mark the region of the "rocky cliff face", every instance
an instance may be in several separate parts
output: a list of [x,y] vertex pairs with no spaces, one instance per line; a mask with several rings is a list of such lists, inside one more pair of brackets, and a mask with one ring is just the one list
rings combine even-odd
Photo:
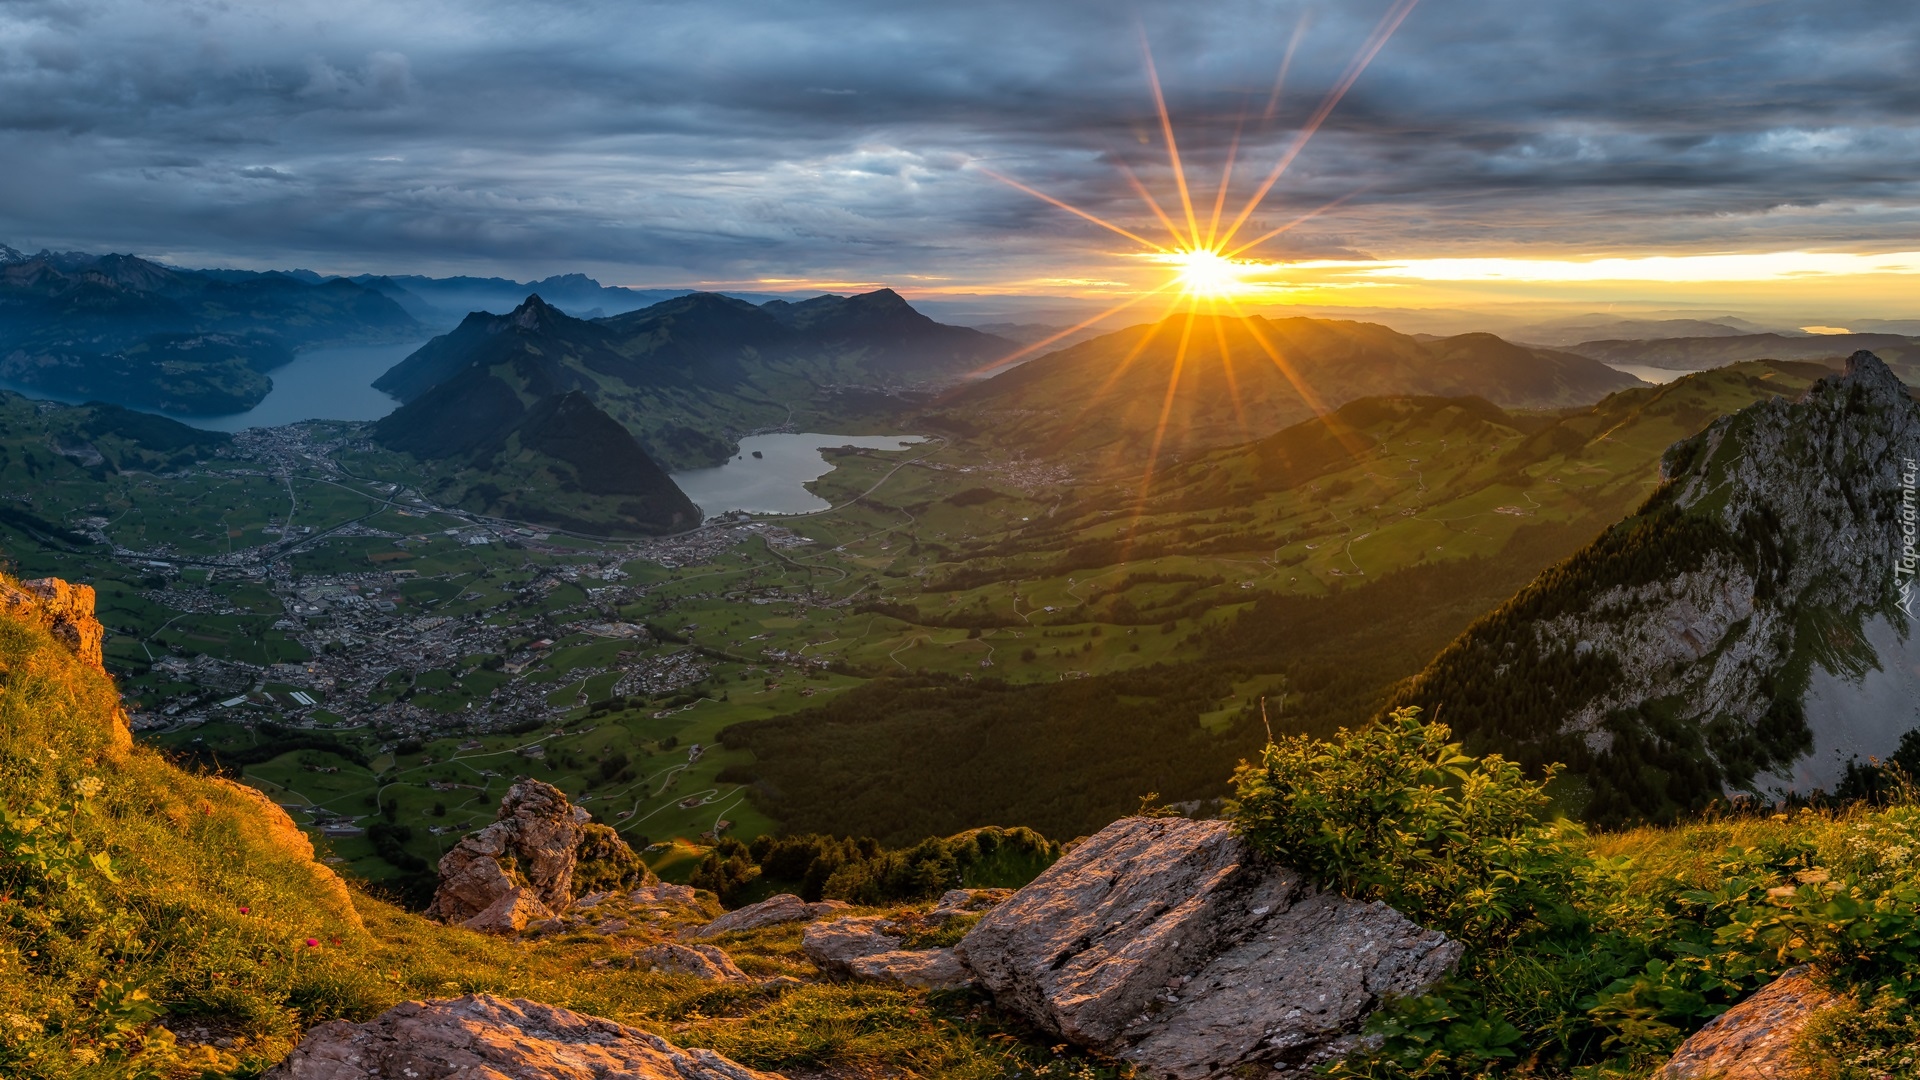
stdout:
[[82,662],[104,673],[102,648],[104,629],[95,616],[95,591],[91,586],[71,584],[61,579],[52,577],[12,583],[0,580],[0,607],[9,615],[44,626],[54,637],[71,649]]
[[[1920,459],[1920,408],[1886,365],[1869,353],[1857,353],[1842,374],[1819,381],[1800,400],[1770,399],[1723,419],[1670,449],[1662,465],[1669,482],[1640,511],[1468,631],[1415,680],[1403,701],[1448,709],[1448,720],[1499,749],[1518,744],[1589,767],[1598,794],[1648,814],[1662,800],[1683,806],[1695,801],[1725,789],[1770,790],[1831,786],[1849,753],[1885,755],[1920,717],[1860,727],[1848,702],[1862,693],[1889,696],[1871,685],[1876,679],[1908,677],[1906,588],[1912,583],[1915,462]],[[1647,777],[1657,770],[1670,790],[1651,790]]]
[[[92,586],[72,584],[62,579],[49,577],[16,582],[0,577],[0,614],[44,627],[54,639],[65,645],[83,663],[104,675],[103,647],[104,628],[95,615],[95,591]],[[125,709],[117,709],[114,716],[111,744],[123,750],[132,745],[131,731]]]

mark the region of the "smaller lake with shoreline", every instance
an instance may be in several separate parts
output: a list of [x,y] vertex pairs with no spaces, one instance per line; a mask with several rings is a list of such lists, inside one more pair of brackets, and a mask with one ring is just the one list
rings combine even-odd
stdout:
[[831,504],[808,491],[804,485],[829,473],[834,467],[822,450],[843,447],[890,451],[904,450],[927,440],[924,436],[904,435],[855,436],[814,433],[778,433],[744,437],[734,458],[722,465],[671,474],[674,481],[709,517],[732,511],[773,514],[803,514],[829,509]]

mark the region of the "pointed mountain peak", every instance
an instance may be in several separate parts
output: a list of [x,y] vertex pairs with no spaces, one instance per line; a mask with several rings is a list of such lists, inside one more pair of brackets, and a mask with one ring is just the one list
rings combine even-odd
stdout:
[[4,243],[0,243],[0,265],[6,265],[25,262],[31,257],[18,250]]
[[1843,384],[1863,386],[1871,390],[1891,393],[1898,396],[1906,396],[1906,388],[1886,363],[1875,354],[1866,350],[1855,351],[1846,361],[1843,373],[1837,380]]
[[893,309],[913,310],[908,302],[891,288],[882,288],[865,294],[858,294],[848,298],[846,302],[850,306],[854,305],[875,310]]
[[570,318],[562,312],[544,301],[538,294],[532,294],[506,317],[509,325],[528,330],[550,329],[559,320]]

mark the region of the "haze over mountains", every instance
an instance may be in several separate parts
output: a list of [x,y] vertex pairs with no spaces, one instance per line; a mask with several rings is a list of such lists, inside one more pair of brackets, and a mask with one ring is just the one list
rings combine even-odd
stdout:
[[1354,399],[1385,394],[1474,395],[1505,407],[1547,407],[1586,404],[1642,382],[1585,356],[1512,344],[1487,333],[1426,341],[1375,324],[1300,318],[1174,317],[1096,338],[1045,356],[953,394],[943,402],[948,414],[1001,440],[1047,454],[1092,454],[1120,467],[1143,464],[1151,451],[1173,455],[1255,439]]

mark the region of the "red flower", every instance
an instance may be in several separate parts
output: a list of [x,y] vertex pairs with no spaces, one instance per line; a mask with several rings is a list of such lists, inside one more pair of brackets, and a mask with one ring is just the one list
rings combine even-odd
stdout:
[[318,947],[319,940],[312,938],[305,939],[305,944],[310,948]]

